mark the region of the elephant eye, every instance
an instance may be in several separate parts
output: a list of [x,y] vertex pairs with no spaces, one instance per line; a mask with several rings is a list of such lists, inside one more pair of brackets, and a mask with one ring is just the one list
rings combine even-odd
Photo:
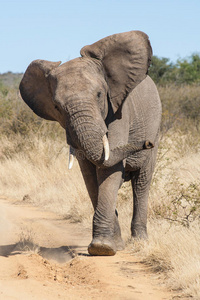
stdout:
[[100,98],[101,94],[101,92],[98,92],[97,95],[98,98]]
[[55,109],[59,111],[59,109],[57,105],[55,105]]

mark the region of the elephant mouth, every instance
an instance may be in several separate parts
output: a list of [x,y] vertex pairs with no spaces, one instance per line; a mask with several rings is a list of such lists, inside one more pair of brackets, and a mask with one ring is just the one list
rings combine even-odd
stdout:
[[[110,152],[109,142],[107,137],[106,134],[105,134],[102,139],[103,145],[104,161],[108,161],[109,160]],[[74,161],[75,154],[76,152],[75,148],[72,147],[74,146],[70,146],[69,149],[69,158],[68,169],[71,169],[73,165]],[[82,155],[83,153],[82,151],[80,154],[80,150],[78,150],[79,152],[79,157],[81,153]],[[67,138],[68,143],[69,142],[69,138]]]

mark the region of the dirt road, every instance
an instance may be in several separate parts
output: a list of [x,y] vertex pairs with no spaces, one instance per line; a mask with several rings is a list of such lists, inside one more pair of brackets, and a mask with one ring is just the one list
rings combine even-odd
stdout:
[[147,267],[139,263],[139,259],[126,250],[119,252],[114,257],[92,257],[87,255],[87,246],[91,239],[91,229],[83,228],[82,224],[72,224],[68,221],[57,215],[29,205],[5,199],[0,199],[0,300],[29,300],[33,299],[37,300],[74,299],[120,299],[143,300],[152,300],[173,299],[174,294],[167,291],[153,274],[149,273]]

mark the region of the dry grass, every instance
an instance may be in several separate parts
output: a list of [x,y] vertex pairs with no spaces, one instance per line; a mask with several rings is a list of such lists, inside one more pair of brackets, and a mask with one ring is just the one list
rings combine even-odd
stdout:
[[196,84],[192,85],[185,85],[179,86],[170,84],[172,85],[163,87],[158,85],[158,88],[162,104],[163,114],[161,130],[166,133],[169,129],[173,129],[180,130],[184,132],[193,132],[195,128],[199,129],[200,100],[200,85]]
[[39,251],[39,247],[38,245],[34,243],[34,234],[31,230],[27,230],[25,227],[24,230],[22,230],[19,236],[19,240],[16,244],[14,249],[13,249],[14,251],[23,252],[23,253],[26,252],[30,254],[30,252],[34,253],[38,253]]
[[199,223],[197,222],[192,224],[189,229],[179,225],[171,224],[167,221],[154,219],[149,222],[149,242],[134,242],[132,249],[133,253],[142,257],[142,262],[150,266],[153,272],[161,274],[168,288],[181,291],[184,296],[192,297],[194,299],[200,299],[200,246],[200,242]]
[[153,179],[150,193],[149,210],[149,216],[154,217],[161,217],[175,221],[187,226],[199,216],[200,212],[200,186],[199,182],[200,172],[200,155],[198,151],[200,144],[200,139],[198,136],[192,145],[192,136],[189,134],[182,134],[179,132],[174,133],[173,131],[162,138],[158,155],[157,163]]
[[[17,136],[15,140],[11,141],[4,136],[1,140],[0,151],[5,154],[1,156],[0,165],[0,195],[31,203],[49,209],[66,217],[72,218],[74,222],[82,221],[88,218],[88,212],[92,212],[92,208],[77,162],[72,170],[68,170],[68,149],[65,144],[65,141],[61,142],[46,138],[44,139],[33,136],[28,140],[24,141],[23,137]],[[14,152],[15,145],[20,144],[20,138],[23,145],[22,150]]]

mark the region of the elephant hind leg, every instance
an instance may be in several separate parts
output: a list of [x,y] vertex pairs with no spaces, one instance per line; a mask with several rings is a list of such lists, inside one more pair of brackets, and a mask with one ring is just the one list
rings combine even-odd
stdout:
[[131,180],[132,181],[133,195],[133,216],[131,224],[131,230],[132,236],[138,238],[146,239],[148,238],[147,231],[147,223],[148,203],[149,191],[152,177],[155,165],[155,157],[154,156],[149,159],[149,160],[145,167],[135,172]]
[[138,238],[147,239],[147,215],[148,205],[149,183],[147,185],[146,178],[146,174],[140,170],[141,171],[137,171],[135,175],[132,179],[133,197],[133,216],[131,224],[131,232],[133,237]]

